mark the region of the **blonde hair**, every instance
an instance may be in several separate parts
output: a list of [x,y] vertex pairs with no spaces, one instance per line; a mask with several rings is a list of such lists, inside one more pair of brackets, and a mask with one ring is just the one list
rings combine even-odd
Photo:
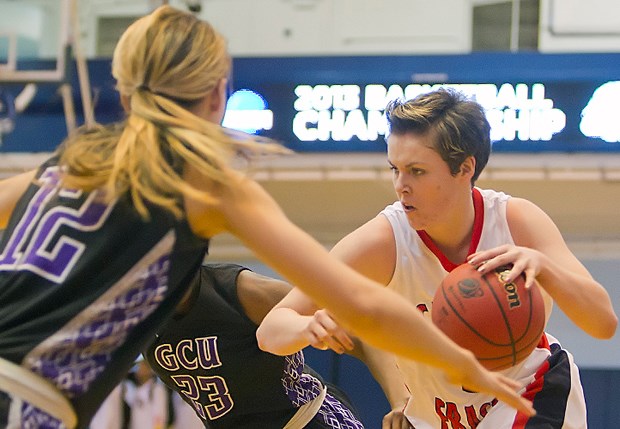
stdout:
[[64,170],[63,185],[89,191],[98,188],[103,188],[107,199],[112,200],[127,194],[138,212],[148,218],[147,202],[165,208],[178,217],[183,215],[182,196],[187,195],[208,202],[213,201],[213,196],[192,186],[182,179],[184,165],[191,164],[216,183],[226,186],[223,169],[237,153],[286,152],[282,146],[267,144],[247,135],[230,131],[196,116],[188,110],[212,91],[231,73],[231,60],[227,52],[225,40],[212,26],[188,13],[163,5],[150,14],[134,22],[121,37],[115,50],[112,63],[112,72],[121,96],[129,98],[130,108],[128,118],[122,123],[82,130],[66,140],[61,150],[60,164]]

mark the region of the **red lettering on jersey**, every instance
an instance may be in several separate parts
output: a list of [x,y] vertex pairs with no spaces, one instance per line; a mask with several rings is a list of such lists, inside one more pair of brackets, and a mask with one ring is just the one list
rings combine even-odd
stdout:
[[441,399],[436,397],[435,400],[435,410],[437,415],[441,420],[441,429],[449,429],[448,427],[448,423],[449,421],[446,415],[444,414],[443,409],[445,407],[445,403]]
[[468,423],[471,429],[476,429],[479,424],[483,418],[487,415],[491,408],[497,403],[497,399],[492,400],[494,401],[483,403],[485,404],[480,405],[479,414],[476,413],[474,406],[470,405],[465,407],[466,414]]
[[461,416],[459,412],[456,404],[452,402],[446,402],[446,414],[451,424],[453,429],[466,429],[464,425],[461,422]]
[[482,404],[480,408],[480,413],[481,419],[485,417],[491,409],[491,408],[497,404],[498,400],[496,398],[491,401],[483,404]]
[[423,303],[417,305],[416,308],[423,313],[427,312],[429,311],[427,305]]
[[[457,407],[455,403],[451,402],[445,403],[442,399],[435,397],[435,410],[437,415],[441,420],[441,429],[467,429],[461,422],[461,417]],[[449,422],[450,426],[447,426]]]
[[465,407],[465,413],[467,416],[467,423],[472,429],[476,429],[482,420],[491,410],[496,403],[497,405],[497,399],[493,399],[493,400],[489,402],[485,402],[484,404],[480,405],[480,409],[478,414],[476,414],[476,410],[473,405],[469,405]]
[[471,429],[476,429],[479,423],[480,423],[480,419],[477,414],[475,408],[471,405],[465,407],[466,417],[467,417],[467,421]]

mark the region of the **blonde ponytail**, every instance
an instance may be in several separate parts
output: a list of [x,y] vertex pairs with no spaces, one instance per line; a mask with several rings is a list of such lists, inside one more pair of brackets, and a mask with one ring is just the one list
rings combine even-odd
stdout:
[[194,115],[188,108],[211,92],[230,73],[231,61],[226,51],[224,39],[207,23],[199,20],[192,15],[163,5],[154,12],[132,24],[120,39],[113,58],[113,74],[117,80],[118,91],[130,101],[129,116],[123,123],[110,126],[98,126],[70,137],[63,147],[60,161],[65,170],[64,185],[89,190],[103,187],[109,200],[128,194],[139,214],[148,217],[147,203],[162,207],[179,217],[183,215],[182,196],[191,196],[211,203],[214,197],[193,187],[183,179],[183,169],[189,163],[214,182],[226,186],[223,170],[237,153],[282,153],[287,151],[281,146],[240,133],[232,131]]

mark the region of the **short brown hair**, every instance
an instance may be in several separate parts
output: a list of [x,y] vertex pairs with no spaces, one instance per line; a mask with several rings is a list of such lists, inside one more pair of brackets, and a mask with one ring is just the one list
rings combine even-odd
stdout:
[[472,178],[472,187],[486,165],[491,151],[490,126],[483,108],[479,103],[467,98],[464,94],[452,89],[441,88],[434,91],[420,95],[410,100],[396,100],[389,103],[385,111],[391,133],[399,135],[411,133],[420,135],[430,133],[434,135],[434,148],[448,165],[452,174],[457,174],[463,162],[468,156],[473,156],[476,162],[474,174]]

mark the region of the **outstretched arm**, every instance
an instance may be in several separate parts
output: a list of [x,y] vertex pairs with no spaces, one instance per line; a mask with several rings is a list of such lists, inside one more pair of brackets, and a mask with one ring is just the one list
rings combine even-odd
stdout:
[[309,345],[319,349],[330,349],[338,353],[348,353],[365,363],[383,391],[392,409],[383,419],[383,429],[407,429],[411,427],[403,411],[409,397],[409,393],[399,372],[393,355],[365,344],[355,337],[352,337],[333,320],[325,310],[318,309],[307,296],[297,289],[295,289],[274,308],[263,321],[257,332],[260,349],[276,354],[283,355],[291,354]]
[[[187,196],[186,201],[189,222],[196,233],[209,238],[218,232],[228,231],[237,237],[265,263],[274,269],[287,280],[305,292],[313,301],[330,312],[344,328],[374,346],[442,369],[452,382],[474,390],[487,392],[528,414],[534,413],[531,403],[515,393],[519,385],[500,374],[485,370],[470,352],[458,346],[437,328],[424,319],[415,307],[379,284],[370,280],[328,254],[327,250],[314,239],[290,222],[276,203],[257,183],[230,171],[226,186],[208,188],[219,200],[211,205]],[[186,173],[186,179],[197,186],[203,186],[207,179],[198,172],[190,168]]]

